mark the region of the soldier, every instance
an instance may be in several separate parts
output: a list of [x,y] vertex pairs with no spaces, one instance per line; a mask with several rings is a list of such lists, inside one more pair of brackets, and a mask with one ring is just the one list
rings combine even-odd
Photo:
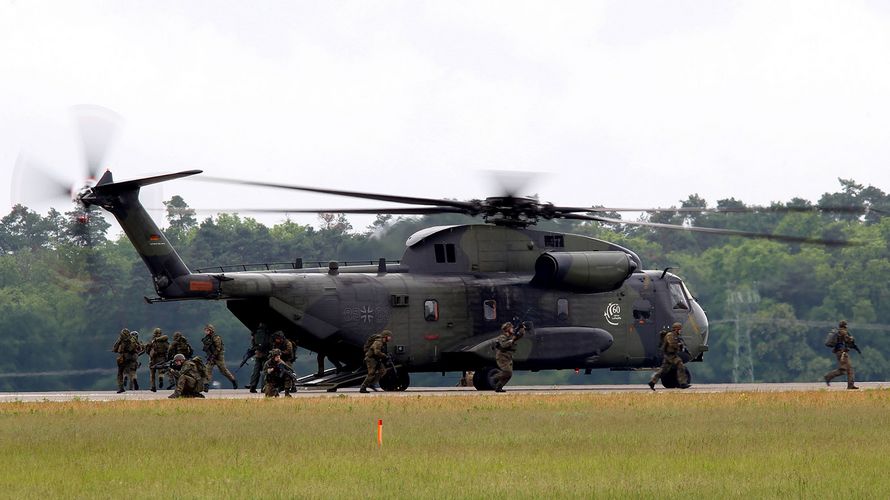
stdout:
[[257,387],[263,387],[263,368],[268,358],[268,354],[271,349],[271,340],[264,322],[260,322],[251,336],[251,346],[255,352],[253,369],[249,383],[247,387],[251,393],[257,393]]
[[369,337],[365,344],[365,355],[364,359],[367,367],[368,373],[361,385],[360,390],[361,393],[368,393],[367,388],[371,387],[374,391],[378,391],[378,385],[380,380],[386,372],[385,362],[389,359],[386,349],[387,343],[392,339],[392,332],[388,330],[384,330],[379,334],[374,334]]
[[510,322],[506,322],[501,326],[502,334],[496,338],[494,345],[496,352],[495,359],[499,369],[498,373],[494,376],[495,386],[495,392],[505,392],[504,387],[512,377],[513,373],[513,355],[516,350],[516,342],[524,335],[526,330],[524,323],[520,328],[519,332],[514,332],[514,325]]
[[169,347],[168,337],[162,334],[161,328],[154,328],[152,339],[144,346],[143,353],[149,355],[150,385],[150,391],[157,392],[156,380],[158,380],[158,384],[162,389],[164,382],[163,377],[163,373],[158,374],[158,369],[151,367],[164,362],[168,359],[167,354]]
[[463,371],[456,386],[459,387],[467,387],[473,385],[473,379],[475,372],[473,371]]
[[285,372],[288,368],[282,358],[282,351],[274,347],[269,354],[269,358],[264,365],[263,370],[265,374],[265,384],[263,388],[263,392],[266,397],[277,397],[282,389],[285,393],[285,397],[291,397],[291,377]]
[[[325,369],[325,365],[324,361],[326,356],[323,352],[317,352],[317,362],[318,370],[316,374],[317,377],[321,377],[324,376]],[[328,358],[334,366],[337,372],[341,371],[343,367],[341,363],[335,359],[327,355]]]
[[678,322],[674,322],[670,330],[662,332],[663,337],[660,346],[663,357],[663,362],[660,368],[652,376],[648,384],[651,390],[655,391],[655,383],[664,375],[675,369],[677,374],[678,387],[685,389],[689,387],[685,366],[679,354],[684,348],[683,341],[680,332],[682,328],[682,324]]
[[846,373],[847,377],[847,389],[858,389],[854,381],[854,371],[849,358],[849,352],[850,348],[858,349],[855,345],[855,340],[849,333],[847,329],[847,322],[843,320],[839,322],[836,337],[835,344],[832,350],[838,361],[838,368],[828,373],[824,377],[825,383],[830,386],[831,379]]
[[221,336],[215,333],[215,329],[212,324],[207,324],[204,329],[205,336],[202,339],[203,349],[206,354],[206,376],[205,391],[209,389],[209,383],[212,379],[212,370],[214,366],[232,383],[233,389],[238,389],[237,381],[234,375],[230,372],[226,366],[224,356],[224,344]]
[[182,353],[174,355],[173,360],[175,369],[178,373],[176,389],[168,398],[204,398],[200,391],[204,385],[204,376],[199,357],[187,361],[185,356]]
[[[175,331],[173,337],[173,343],[169,346],[167,354],[167,360],[172,361],[176,354],[182,354],[186,359],[190,359],[193,355],[193,350],[188,341],[179,331]],[[176,383],[177,371],[171,369],[167,372],[170,377],[170,384],[166,389],[173,389]]]
[[134,338],[132,334],[127,328],[121,330],[119,337],[113,346],[112,351],[118,354],[117,360],[118,370],[117,378],[118,388],[117,394],[125,392],[124,376],[129,377],[132,390],[138,390],[138,382],[136,378],[136,372],[138,365],[138,358],[141,346]]
[[296,357],[295,352],[295,348],[293,342],[289,340],[285,337],[284,333],[280,331],[276,331],[273,335],[272,347],[278,349],[281,354],[281,360],[289,366],[291,367]]

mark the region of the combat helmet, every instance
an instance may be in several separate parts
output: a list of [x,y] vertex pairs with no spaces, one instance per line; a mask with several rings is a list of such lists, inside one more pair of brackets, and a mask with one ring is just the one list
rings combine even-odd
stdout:
[[177,361],[184,362],[186,358],[182,353],[178,353],[173,357],[173,361]]

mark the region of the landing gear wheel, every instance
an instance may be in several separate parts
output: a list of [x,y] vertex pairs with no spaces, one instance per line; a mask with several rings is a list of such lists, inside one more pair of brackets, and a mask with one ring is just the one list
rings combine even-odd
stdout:
[[493,367],[479,368],[474,372],[473,381],[473,386],[480,391],[490,391],[495,389],[496,382],[494,378],[497,374],[499,370]]
[[[679,388],[680,386],[678,381],[677,372],[676,370],[671,370],[670,372],[662,376],[661,380],[662,384],[665,388]],[[692,380],[691,373],[688,368],[683,367],[685,371],[687,380],[687,384],[691,384]]]
[[410,378],[408,372],[404,370],[400,370],[394,374],[392,370],[387,370],[386,374],[380,379],[380,387],[385,391],[391,392],[392,391],[405,391],[410,384]]

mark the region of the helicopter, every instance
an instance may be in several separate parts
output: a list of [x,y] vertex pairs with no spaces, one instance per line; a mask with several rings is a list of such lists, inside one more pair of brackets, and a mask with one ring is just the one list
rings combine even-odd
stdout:
[[[279,330],[302,347],[325,356],[341,365],[298,380],[303,387],[330,390],[357,385],[365,377],[363,345],[368,337],[385,329],[395,332],[389,350],[393,365],[380,382],[383,390],[402,391],[410,386],[410,373],[474,371],[473,386],[478,390],[494,390],[496,373],[494,341],[506,321],[529,326],[513,357],[515,370],[646,370],[661,366],[660,333],[673,323],[681,323],[685,361],[702,362],[709,347],[709,325],[705,311],[680,277],[666,269],[646,270],[638,254],[617,244],[587,236],[537,229],[540,220],[565,219],[641,226],[822,245],[848,245],[852,242],[610,218],[609,213],[623,211],[652,211],[661,209],[557,206],[511,192],[478,200],[462,201],[348,191],[247,180],[205,177],[204,181],[335,195],[400,204],[389,208],[286,209],[282,212],[307,212],[421,215],[453,212],[483,218],[481,223],[428,227],[409,236],[401,259],[352,264],[330,261],[327,266],[304,267],[302,258],[286,264],[265,264],[258,270],[236,265],[190,270],[138,199],[141,187],[200,174],[199,169],[116,182],[108,169],[95,184],[88,183],[76,193],[75,201],[86,210],[97,205],[114,216],[151,274],[156,296],[144,298],[149,304],[199,300],[224,301],[230,312],[252,332],[263,322],[271,331]],[[669,373],[661,378],[665,388],[679,388],[677,373]],[[717,212],[721,209],[674,208],[670,211]],[[89,173],[94,175],[100,158],[88,157]]]

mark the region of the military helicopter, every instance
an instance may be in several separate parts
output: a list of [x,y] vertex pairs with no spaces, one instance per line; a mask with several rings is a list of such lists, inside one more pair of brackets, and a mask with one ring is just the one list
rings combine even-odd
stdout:
[[[639,256],[630,249],[592,237],[535,229],[537,221],[559,218],[826,245],[845,245],[851,242],[616,219],[601,214],[610,212],[658,210],[641,208],[560,207],[511,193],[479,200],[463,201],[368,193],[255,181],[205,177],[206,181],[352,197],[400,204],[389,208],[345,209],[289,209],[281,211],[302,212],[417,214],[455,213],[481,217],[483,223],[430,227],[409,236],[402,259],[349,266],[331,262],[325,267],[304,267],[300,258],[286,265],[267,265],[257,271],[238,266],[190,270],[141,204],[138,191],[144,186],[200,174],[200,169],[117,182],[107,170],[95,184],[86,184],[74,198],[83,208],[98,206],[113,214],[151,273],[156,295],[145,299],[151,304],[187,300],[220,300],[251,331],[261,323],[283,332],[300,346],[324,355],[344,366],[300,379],[305,387],[333,390],[358,384],[365,375],[362,347],[368,336],[387,328],[395,333],[389,349],[394,364],[380,384],[384,390],[401,391],[410,386],[410,373],[474,370],[473,386],[479,390],[492,390],[495,369],[493,342],[505,321],[524,322],[530,326],[514,357],[515,370],[591,369],[636,370],[660,366],[659,332],[676,321],[682,324],[687,361],[702,361],[710,343],[706,313],[680,277],[666,269],[646,270]],[[678,387],[676,373],[662,378],[664,387]],[[692,208],[671,211],[721,211],[717,209]]]

